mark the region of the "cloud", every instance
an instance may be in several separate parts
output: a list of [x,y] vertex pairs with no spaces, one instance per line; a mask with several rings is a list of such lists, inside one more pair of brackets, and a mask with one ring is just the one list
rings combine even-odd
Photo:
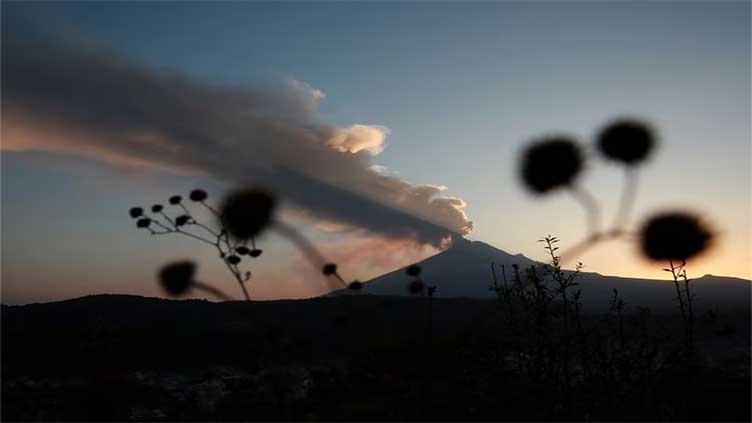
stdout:
[[386,138],[390,133],[389,129],[383,126],[363,125],[357,124],[347,128],[338,128],[326,143],[331,147],[341,152],[357,153],[361,151],[365,151],[374,156],[384,151]]
[[117,163],[154,167],[183,172],[201,172],[238,185],[252,184],[265,186],[320,219],[367,230],[386,238],[408,238],[439,247],[449,237],[467,235],[473,227],[463,211],[466,202],[458,198],[440,195],[446,189],[440,186],[411,184],[373,165],[370,160],[384,149],[389,130],[384,126],[361,125],[340,128],[317,121],[316,109],[325,94],[302,81],[294,81],[282,92],[196,81],[174,73],[153,70],[112,55],[48,39],[22,40],[12,34],[2,34],[2,149],[55,151],[90,156]]

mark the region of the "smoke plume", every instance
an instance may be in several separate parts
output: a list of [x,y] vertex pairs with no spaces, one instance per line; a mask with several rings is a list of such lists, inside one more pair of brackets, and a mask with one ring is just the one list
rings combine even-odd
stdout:
[[316,111],[324,93],[300,81],[292,81],[286,89],[278,92],[196,81],[174,73],[154,70],[112,55],[49,39],[24,40],[5,34],[2,41],[2,148],[14,150],[43,150],[86,155],[121,164],[154,166],[175,171],[202,172],[237,185],[252,184],[264,186],[321,219],[364,229],[387,238],[408,238],[438,247],[452,236],[465,236],[473,229],[463,210],[465,203],[462,199],[440,195],[445,186],[411,184],[372,165],[372,159],[384,149],[389,130],[381,126],[356,124],[344,129],[318,122]]

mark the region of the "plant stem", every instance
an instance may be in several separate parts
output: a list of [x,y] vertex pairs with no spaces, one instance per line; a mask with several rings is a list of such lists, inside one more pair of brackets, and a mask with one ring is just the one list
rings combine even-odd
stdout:
[[680,308],[685,331],[685,340],[688,344],[689,340],[688,322],[687,315],[685,308],[685,304],[680,287],[679,282],[679,276],[676,271],[680,268],[674,266],[673,260],[669,260],[670,268],[676,290]]
[[636,193],[638,185],[637,181],[638,173],[633,167],[627,167],[625,171],[625,180],[622,191],[622,195],[620,201],[618,210],[613,223],[612,230],[614,232],[622,231],[628,221],[628,219],[636,197]]
[[595,238],[600,231],[600,208],[595,197],[582,187],[576,186],[572,186],[569,191],[573,197],[585,210],[588,230],[588,236],[591,238]]

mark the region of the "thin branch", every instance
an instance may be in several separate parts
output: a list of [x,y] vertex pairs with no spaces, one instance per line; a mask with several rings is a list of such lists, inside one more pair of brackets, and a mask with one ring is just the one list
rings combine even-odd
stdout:
[[218,218],[221,220],[223,220],[221,214],[215,209],[204,201],[200,201],[200,203],[216,216]]
[[168,222],[174,227],[175,225],[173,220],[162,210],[162,211],[158,212],[163,215]]
[[201,227],[212,235],[216,237],[220,237],[220,234],[216,232],[207,226],[199,222],[192,218],[194,220],[189,224],[192,224]]
[[251,299],[243,280],[237,267],[228,262],[225,258],[223,261],[236,279],[240,286],[243,292],[244,296],[247,301],[250,301]]
[[181,202],[177,204],[177,205],[182,208],[186,215],[192,218],[193,217],[189,210],[188,210],[182,202]]
[[348,285],[347,284],[339,274],[339,273],[335,271],[333,275],[334,275],[337,280],[341,283],[343,287],[347,288]]
[[180,233],[198,240],[213,246],[217,244],[207,239],[202,237],[180,229],[181,228],[178,228],[173,231],[173,233]]

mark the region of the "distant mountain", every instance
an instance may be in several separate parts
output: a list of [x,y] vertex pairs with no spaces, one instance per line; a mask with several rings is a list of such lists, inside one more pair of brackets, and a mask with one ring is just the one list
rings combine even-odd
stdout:
[[[511,266],[516,263],[521,268],[541,264],[520,254],[512,255],[482,242],[462,240],[443,252],[418,263],[422,269],[421,276],[428,284],[438,286],[437,296],[444,297],[491,298],[496,294],[488,289],[492,280],[491,263],[497,264],[497,275],[501,281],[500,268],[503,264],[507,270],[507,275],[511,278]],[[618,289],[620,295],[629,305],[648,307],[655,309],[675,307],[675,286],[671,281],[604,276],[597,273],[584,272],[577,277],[584,307],[591,311],[602,311],[607,309],[614,289]],[[752,281],[738,278],[707,275],[691,281],[692,292],[696,295],[695,303],[698,308],[731,307],[750,307],[752,291]],[[364,292],[375,295],[407,295],[408,278],[402,268],[366,282]]]
[[[429,284],[438,286],[441,297],[454,297],[487,298],[492,297],[493,293],[488,290],[491,279],[491,262],[499,266],[504,265],[511,271],[511,264],[517,264],[522,267],[538,263],[522,255],[512,255],[482,242],[462,240],[454,243],[452,247],[436,255],[417,263],[422,269],[421,277]],[[403,268],[367,281],[364,292],[375,295],[407,295],[407,287],[408,279]]]

